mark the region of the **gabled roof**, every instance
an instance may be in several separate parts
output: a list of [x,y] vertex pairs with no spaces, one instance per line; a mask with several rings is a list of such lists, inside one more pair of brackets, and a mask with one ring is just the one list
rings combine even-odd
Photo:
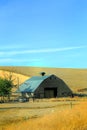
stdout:
[[35,76],[27,80],[22,84],[20,85],[18,90],[15,92],[34,92],[44,80],[51,76],[52,75],[47,76],[47,75],[43,76]]

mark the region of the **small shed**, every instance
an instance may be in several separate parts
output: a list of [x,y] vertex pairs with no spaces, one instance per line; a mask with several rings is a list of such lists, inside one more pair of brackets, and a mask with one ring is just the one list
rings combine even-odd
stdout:
[[63,80],[59,78],[55,75],[51,74],[53,75],[45,75],[39,76],[35,76],[27,80],[22,84],[20,85],[18,90],[17,91],[17,92],[22,93],[23,96],[31,97],[32,96],[36,98],[50,98],[63,97],[72,96],[73,92],[72,91],[68,86]]

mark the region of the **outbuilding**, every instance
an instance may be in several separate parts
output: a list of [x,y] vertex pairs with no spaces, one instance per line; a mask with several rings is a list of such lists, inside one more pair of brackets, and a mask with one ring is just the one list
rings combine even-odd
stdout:
[[72,96],[73,94],[73,92],[72,91],[64,81],[55,75],[51,74],[53,75],[43,75],[45,74],[45,73],[40,76],[35,76],[27,80],[22,84],[20,85],[18,90],[16,91],[22,94],[22,96],[27,97],[43,98],[50,98],[63,97]]

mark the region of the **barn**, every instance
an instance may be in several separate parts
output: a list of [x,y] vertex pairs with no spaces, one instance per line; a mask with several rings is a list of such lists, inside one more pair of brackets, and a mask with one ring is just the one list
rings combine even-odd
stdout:
[[17,92],[21,93],[23,97],[30,97],[32,96],[36,98],[50,98],[63,97],[72,96],[73,92],[72,94],[72,91],[63,80],[59,78],[55,75],[51,74],[53,75],[46,75],[42,74],[41,76],[35,76],[27,80],[22,84],[20,85],[18,90],[15,92]]

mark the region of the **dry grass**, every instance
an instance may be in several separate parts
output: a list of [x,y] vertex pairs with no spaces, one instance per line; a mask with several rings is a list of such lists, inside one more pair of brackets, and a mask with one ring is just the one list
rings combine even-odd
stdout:
[[[76,98],[72,99],[66,98],[58,99],[60,98],[57,99],[51,99],[48,103],[48,101],[43,100],[43,102],[20,104],[6,104],[0,105],[1,108],[6,108],[6,110],[8,106],[8,110],[2,112],[1,110],[0,112],[0,122],[1,124],[0,129],[3,130],[46,130],[87,130],[87,99],[85,98]],[[74,69],[66,69],[48,68],[43,68],[19,67],[15,67],[15,73],[21,73],[15,76],[17,76],[21,79],[20,80],[21,83],[25,81],[28,77],[25,76],[25,79],[23,76],[23,80],[20,74],[24,74],[29,76],[38,75],[39,75],[39,72],[44,71],[48,74],[55,74],[59,77],[63,79],[69,86],[72,90],[76,92],[79,88],[80,89],[86,88],[87,80],[87,68],[86,70]],[[74,102],[78,105],[73,106],[72,107],[72,102]],[[9,68],[8,68],[9,70],[11,69]],[[69,103],[68,104],[68,105],[65,104]],[[4,126],[2,125],[3,123],[4,125]],[[39,118],[34,118],[37,117]],[[71,102],[71,106],[70,104]]]
[[[63,101],[61,100],[60,102],[56,100],[54,101],[43,99],[45,100],[38,100],[40,101],[36,100],[35,102],[17,103],[8,103],[0,104],[0,125],[6,125],[7,123],[9,124],[11,122],[15,122],[17,119],[17,121],[20,120],[18,121],[25,119],[30,119],[35,117],[39,117],[50,113],[53,111],[61,110],[69,108],[71,108],[70,103],[70,101]],[[73,104],[77,104],[77,102],[75,103],[76,102],[72,102]]]
[[[9,78],[10,75],[12,75],[12,78],[14,85],[17,85],[22,83],[30,77],[28,76],[27,76],[20,74],[12,72],[1,70],[0,71],[0,77],[5,78]],[[18,88],[13,88],[13,92],[14,91]]]
[[[47,107],[44,109],[45,111],[43,115],[43,116],[36,118],[31,119],[27,119],[27,117],[23,119],[24,118],[20,118],[20,121],[16,120],[15,116],[14,117],[14,122],[11,122],[11,124],[6,126],[4,126],[2,130],[16,130],[14,129],[19,130],[87,130],[87,99],[83,100],[85,99],[79,99],[80,103],[74,106],[73,105],[71,108],[69,104],[66,108],[65,105],[65,103],[63,103],[67,101],[64,101],[62,104],[62,110],[60,106],[54,107],[52,105],[52,109],[47,109]],[[20,109],[15,111],[15,115],[16,115],[17,111],[21,114],[25,113],[25,116],[26,114],[27,116],[29,111],[27,108],[27,114],[25,110]],[[43,106],[49,104],[49,106],[55,103],[55,102],[54,102],[48,101],[50,102],[43,102]],[[8,112],[10,112],[9,115],[12,116],[13,116],[11,111]],[[40,101],[39,103],[35,103],[35,105],[38,104],[37,106],[40,105]],[[38,109],[38,114],[41,110],[43,109]],[[34,111],[32,113],[35,111],[37,112],[37,109],[33,109]],[[56,104],[57,105],[60,102],[56,102]],[[31,104],[34,105],[34,103]],[[47,110],[47,114],[46,112]],[[31,110],[30,111],[31,113]]]
[[[13,66],[15,67],[8,67],[10,66],[6,67],[0,66],[0,69],[13,71],[14,72],[19,74],[26,75],[30,77],[37,75],[41,75],[39,73],[44,71],[44,73],[45,71],[47,75],[51,74],[55,74],[56,75],[60,78],[64,80],[69,87],[75,92],[76,92],[80,89],[83,89],[87,87],[86,85],[87,83],[87,69],[73,69],[65,68],[67,69],[61,68],[48,68],[32,67],[20,67],[22,66],[17,67]],[[86,92],[87,94],[87,91],[85,91]]]
[[21,130],[87,130],[87,103],[82,103],[76,107],[72,109],[70,109],[54,112],[49,115],[43,116],[45,117],[41,117],[37,119],[33,119],[28,121],[24,121],[19,123],[13,124],[7,127],[7,130],[16,130],[14,129]]
[[19,84],[23,83],[23,82],[29,78],[29,76],[24,76],[26,75],[15,73],[17,72],[12,72],[8,71],[0,70],[0,77],[7,78],[11,75],[12,75],[12,80],[14,80],[15,85],[18,81],[19,78]]

